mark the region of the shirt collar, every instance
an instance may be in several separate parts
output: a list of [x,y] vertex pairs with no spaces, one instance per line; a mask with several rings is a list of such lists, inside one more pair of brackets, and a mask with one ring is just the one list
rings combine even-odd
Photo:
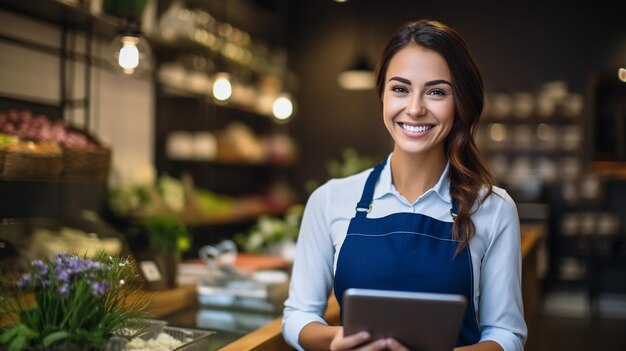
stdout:
[[[377,184],[374,191],[373,198],[378,199],[387,194],[392,194],[397,193],[392,183],[391,168],[391,157],[392,153],[387,157],[387,161],[381,173]],[[448,203],[451,203],[451,199],[449,191],[450,187],[449,171],[450,163],[448,162],[437,183],[430,189],[425,192],[423,196],[431,192],[435,192],[442,200]]]

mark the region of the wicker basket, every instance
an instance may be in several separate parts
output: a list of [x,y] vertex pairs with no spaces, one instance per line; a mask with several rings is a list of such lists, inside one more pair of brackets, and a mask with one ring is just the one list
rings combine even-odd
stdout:
[[2,172],[2,176],[6,178],[31,177],[55,177],[61,174],[63,166],[62,154],[49,153],[10,152],[2,151],[0,157],[3,161]]
[[111,160],[111,150],[108,148],[103,146],[99,146],[95,149],[91,150],[81,150],[66,148],[63,149],[63,176],[70,178],[80,178],[105,179],[108,177]]
[[111,149],[105,145],[94,135],[85,130],[73,126],[69,126],[68,130],[81,134],[87,138],[93,144],[97,146],[92,149],[79,149],[63,147],[63,176],[69,178],[85,178],[102,180],[108,178],[111,161]]

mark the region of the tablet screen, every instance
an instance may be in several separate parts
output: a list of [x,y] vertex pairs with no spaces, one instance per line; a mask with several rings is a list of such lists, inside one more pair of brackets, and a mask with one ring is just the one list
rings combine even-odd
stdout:
[[344,291],[343,304],[343,317],[344,335],[349,335],[363,331],[369,331],[372,340],[389,337],[393,337],[405,346],[412,350],[429,351],[449,351],[454,348],[458,337],[467,301],[463,295],[392,291],[384,290],[358,289],[352,288]]

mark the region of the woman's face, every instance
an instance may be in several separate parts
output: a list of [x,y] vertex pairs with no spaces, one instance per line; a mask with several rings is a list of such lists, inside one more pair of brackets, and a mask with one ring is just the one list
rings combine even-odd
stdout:
[[412,154],[424,154],[438,152],[444,152],[444,140],[450,132],[454,121],[455,107],[453,94],[451,73],[445,60],[439,53],[416,45],[411,45],[400,50],[390,61],[387,69],[383,94],[383,113],[384,123],[395,142],[394,152],[406,152]]

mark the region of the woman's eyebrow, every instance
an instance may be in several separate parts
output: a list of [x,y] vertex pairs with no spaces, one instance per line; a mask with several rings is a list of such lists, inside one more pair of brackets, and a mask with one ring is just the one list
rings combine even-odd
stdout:
[[442,80],[436,80],[430,81],[425,83],[424,86],[431,86],[441,84],[446,84],[452,87],[452,83],[446,80],[440,79]]
[[391,81],[393,80],[398,81],[404,84],[411,85],[411,81],[405,78],[400,77],[396,76],[392,77],[387,81]]
[[[437,80],[429,81],[424,84],[424,86],[431,86],[441,84],[446,84],[450,86],[452,86],[451,82],[441,79],[442,80]],[[400,82],[404,84],[411,85],[411,81],[407,79],[402,77],[394,76],[395,77],[391,77],[388,81],[395,81],[393,80]]]

